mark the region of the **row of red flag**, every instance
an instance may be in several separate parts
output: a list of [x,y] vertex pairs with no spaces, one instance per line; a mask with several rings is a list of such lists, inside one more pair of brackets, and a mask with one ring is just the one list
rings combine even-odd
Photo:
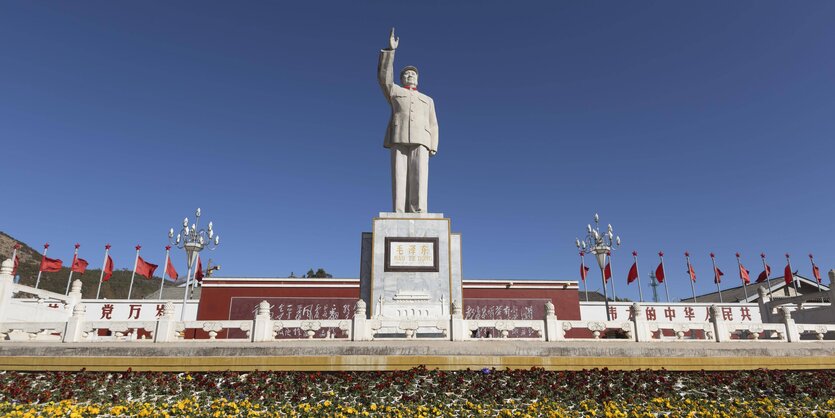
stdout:
[[[141,246],[136,246],[137,255],[134,272],[149,279],[151,279],[159,265],[145,261],[139,254]],[[55,258],[50,258],[46,256],[46,251],[49,247],[48,243],[44,245],[44,252],[39,269],[40,272],[58,272],[63,266],[63,260]],[[78,249],[80,245],[76,244],[71,267],[71,271],[75,273],[84,274],[89,264],[86,260],[78,257]],[[102,281],[108,281],[113,274],[114,264],[113,260],[109,253],[111,247],[108,243],[105,247],[105,257]],[[167,262],[165,273],[171,281],[176,281],[179,276],[170,258],[167,257]],[[201,282],[203,277],[202,264],[198,254],[197,261],[197,268],[195,272],[195,279]],[[19,263],[19,257],[16,252],[22,246],[16,243],[14,247],[15,252],[14,259],[13,276],[17,274]],[[170,246],[166,246],[166,251],[170,250]]]
[[[660,260],[659,264],[655,271],[655,277],[658,283],[663,283],[666,279],[663,251],[658,253]],[[740,254],[736,253],[740,278],[745,285],[751,284],[750,271],[745,268],[740,260]],[[634,261],[627,275],[627,285],[638,279],[637,252],[633,251]],[[766,281],[771,274],[771,267],[765,262],[765,254],[760,254],[763,261],[764,269],[757,277],[756,283],[760,283]],[[793,280],[793,276],[789,254],[785,254],[787,263],[784,272],[784,276],[786,284],[791,284]],[[721,283],[721,278],[724,274],[716,264],[714,254],[710,253],[713,267],[714,283]],[[687,252],[684,253],[686,259],[687,273],[692,281],[696,282],[696,273],[690,261],[690,254]],[[813,255],[809,254],[814,278],[821,284],[822,279],[819,267],[815,264]],[[581,251],[580,254],[581,259],[580,276],[582,281],[585,281],[589,267],[586,266],[584,260],[585,252]],[[604,278],[607,283],[612,277],[611,263],[607,261],[604,270]]]

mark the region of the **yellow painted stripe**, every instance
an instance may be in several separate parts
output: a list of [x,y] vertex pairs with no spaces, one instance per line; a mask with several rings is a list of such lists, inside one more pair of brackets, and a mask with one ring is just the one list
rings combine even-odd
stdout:
[[653,369],[682,370],[742,370],[762,368],[775,369],[835,369],[835,356],[802,357],[585,357],[486,356],[242,356],[182,357],[62,357],[0,356],[0,370],[17,370],[72,371],[84,368],[93,371],[123,371],[130,367],[136,371],[218,371],[229,370],[244,371],[261,370],[334,371],[401,370],[423,365],[431,369],[435,368],[444,370],[479,369],[486,367],[521,369],[539,367],[549,370],[576,370],[605,367],[616,370]]

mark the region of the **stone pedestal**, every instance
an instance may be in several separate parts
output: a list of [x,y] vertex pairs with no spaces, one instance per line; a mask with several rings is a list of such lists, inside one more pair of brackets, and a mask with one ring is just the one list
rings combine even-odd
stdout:
[[360,291],[360,296],[367,303],[369,317],[373,319],[384,319],[449,320],[452,303],[462,304],[461,236],[451,232],[449,219],[438,213],[382,213],[373,220],[373,232],[363,234]]

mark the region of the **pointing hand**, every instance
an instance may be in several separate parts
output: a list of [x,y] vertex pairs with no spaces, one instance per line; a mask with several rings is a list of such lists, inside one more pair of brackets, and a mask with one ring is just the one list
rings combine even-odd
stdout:
[[396,49],[399,43],[399,37],[395,37],[395,30],[396,29],[392,28],[390,34],[389,44],[389,48],[388,49],[392,50]]

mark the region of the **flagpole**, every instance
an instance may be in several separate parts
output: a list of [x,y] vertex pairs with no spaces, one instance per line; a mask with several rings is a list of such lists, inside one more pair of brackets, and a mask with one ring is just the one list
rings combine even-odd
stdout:
[[[192,283],[189,292],[189,299],[192,299],[194,296],[194,291],[198,283],[202,284],[202,280],[198,281],[196,277],[199,272],[201,275],[201,279],[203,278],[202,274],[201,261],[199,258],[199,252],[197,258],[197,263],[194,270]],[[211,258],[207,264],[207,271],[210,266]]]
[[588,292],[587,287],[586,268],[584,262],[584,251],[582,251],[578,254],[580,254],[581,262],[581,276],[584,286],[584,290],[586,302],[589,302]]
[[80,244],[76,243],[75,246],[74,255],[73,260],[71,264],[70,269],[65,295],[68,295],[72,278],[74,271],[73,271],[77,258],[78,254],[78,250],[80,246]]
[[634,261],[636,267],[636,271],[638,284],[639,296],[640,302],[644,303],[643,302],[643,297],[639,271],[637,263],[637,253],[638,252],[634,251],[632,253]]
[[134,279],[138,262],[139,255],[141,247],[142,246],[138,245],[134,248],[136,248],[136,254],[135,263],[132,274],[127,299],[131,299],[132,288],[133,282],[134,284]]
[[770,274],[769,270],[770,270],[766,262],[765,256],[764,252],[760,254],[762,260],[764,271],[766,278],[765,282],[766,280],[768,291],[769,297],[771,300],[772,296],[772,290],[770,284]]
[[[18,264],[17,259],[17,254],[16,256],[17,251],[20,247],[20,243],[16,243],[13,247],[13,251],[11,259],[14,267]],[[17,275],[17,270],[15,267],[13,271],[15,275],[16,273]],[[13,280],[14,282],[14,278],[13,276]]]
[[170,250],[171,246],[169,245],[170,246],[166,246],[165,261],[164,265],[163,263],[164,268],[161,277],[161,283],[160,288],[159,295],[160,301],[162,298],[162,294],[165,278],[166,273],[167,275],[167,269],[169,257]]
[[614,270],[612,264],[612,260],[611,253],[609,253],[608,256],[609,266],[612,277],[610,278],[613,297],[613,301],[617,302],[617,300],[615,286]]
[[744,279],[744,278],[741,277],[742,275],[743,266],[741,264],[740,257],[740,253],[736,252],[736,257],[738,264],[738,268],[741,280],[742,280],[743,284],[745,299],[747,303],[748,296],[747,289],[747,284]]
[[98,287],[96,295],[96,299],[99,299],[100,292],[103,280],[103,278],[106,266],[109,253],[109,249],[111,248],[111,244],[106,244],[105,247],[105,253],[102,267],[100,276],[100,280],[98,284]]
[[688,268],[688,281],[690,282],[691,290],[693,297],[693,303],[697,303],[696,295],[695,293],[694,282],[690,272],[692,268],[691,265],[689,257],[689,252],[685,252],[686,260]]
[[822,290],[821,286],[821,282],[818,278],[819,273],[816,273],[816,266],[813,260],[813,254],[810,253],[809,256],[812,267],[813,278],[815,279],[817,283],[818,291],[821,292]]
[[36,281],[35,287],[36,289],[39,287],[39,283],[41,278],[42,272],[43,259],[46,255],[50,244],[46,243],[44,245],[44,250],[42,254],[42,259],[41,264],[39,267],[38,275]]
[[[666,275],[666,269],[664,265],[664,261],[663,256],[664,255],[663,251],[659,253],[660,260],[661,262],[662,270],[664,274],[664,284],[667,303],[670,303],[670,299],[669,294],[667,282],[669,280]],[[695,298],[695,293],[694,295],[694,300]]]
[[720,303],[723,303],[723,301],[720,284],[721,278],[717,270],[714,255],[711,251],[710,255],[712,262],[714,273],[714,280],[718,290],[720,301]]
[[183,303],[181,313],[181,321],[185,321],[185,314],[186,306],[188,295],[188,291],[189,285],[191,281],[192,270],[192,266],[196,266],[196,258],[199,252],[195,251],[192,254],[191,258],[188,263],[187,279],[184,291]]
[[789,267],[789,271],[792,275],[791,279],[795,289],[796,295],[796,296],[799,295],[799,291],[797,282],[794,277],[793,270],[791,267],[790,260],[790,256],[787,252],[785,255],[787,260],[787,266]]

